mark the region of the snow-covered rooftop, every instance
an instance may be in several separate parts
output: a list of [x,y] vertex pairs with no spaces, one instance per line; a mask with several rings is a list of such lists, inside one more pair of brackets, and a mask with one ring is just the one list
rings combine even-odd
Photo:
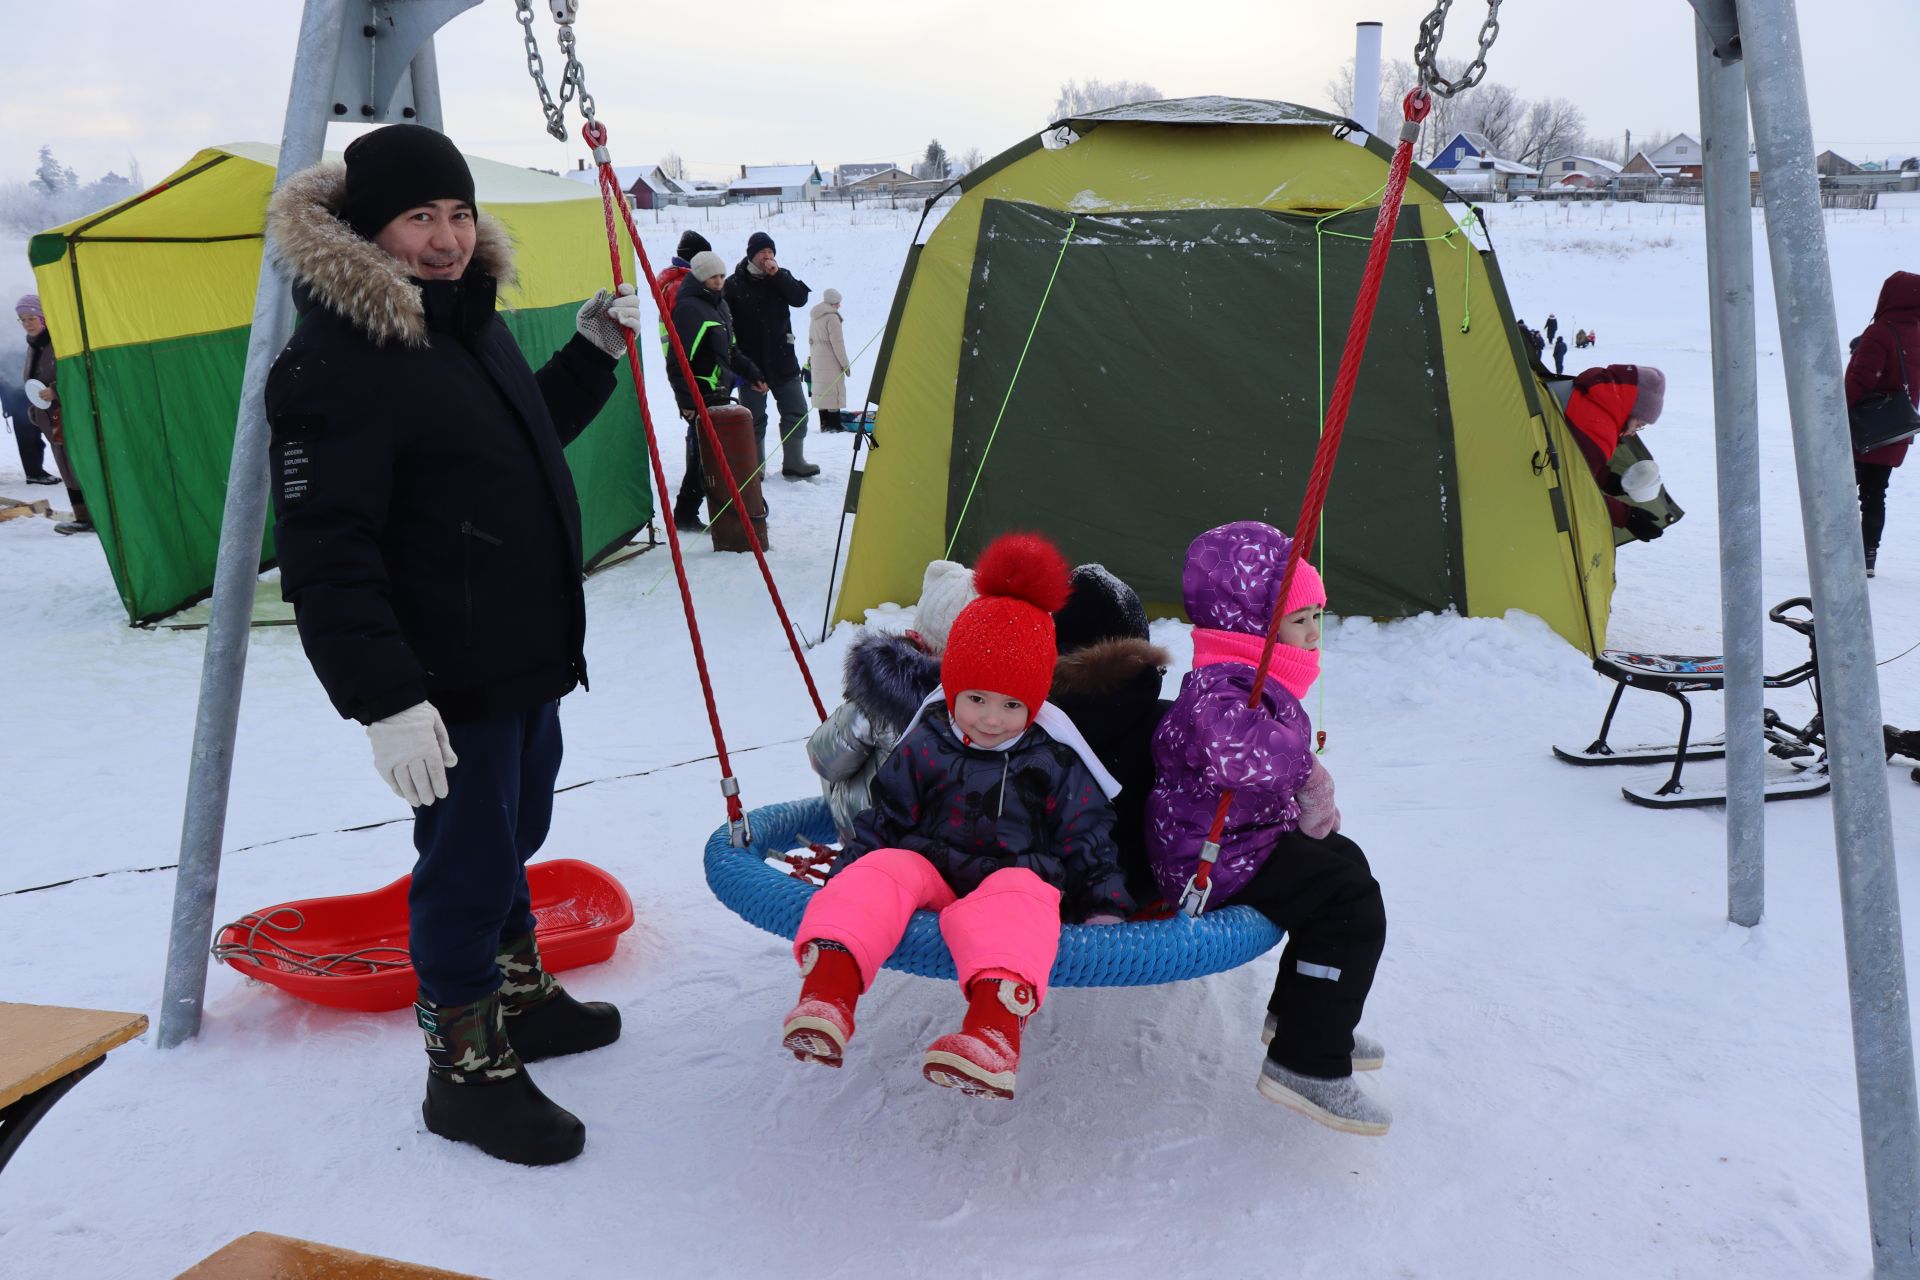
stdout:
[[795,187],[804,186],[811,182],[817,170],[813,164],[789,165],[745,166],[745,175],[728,183],[729,189],[754,189],[768,187]]

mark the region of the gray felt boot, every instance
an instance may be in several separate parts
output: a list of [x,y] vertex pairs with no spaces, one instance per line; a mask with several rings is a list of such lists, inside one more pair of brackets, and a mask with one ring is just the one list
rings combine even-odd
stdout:
[[1329,1078],[1311,1077],[1294,1072],[1266,1057],[1256,1087],[1264,1097],[1309,1117],[1330,1128],[1359,1135],[1376,1136],[1386,1134],[1392,1121],[1388,1110],[1368,1097],[1350,1077]]

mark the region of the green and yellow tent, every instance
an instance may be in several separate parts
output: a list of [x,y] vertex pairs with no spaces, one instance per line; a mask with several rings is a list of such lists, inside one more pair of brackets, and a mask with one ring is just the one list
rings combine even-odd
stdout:
[[[132,199],[33,237],[28,250],[55,347],[68,455],[93,515],[117,587],[131,620],[148,623],[210,593],[277,148],[254,143],[204,149],[162,183]],[[550,175],[469,156],[479,202],[515,239],[519,284],[502,295],[503,318],[536,368],[570,336],[579,304],[609,280],[605,226],[598,191]],[[622,367],[619,387],[598,419],[567,451],[582,505],[584,543],[591,564],[625,544],[653,515],[644,444],[629,374]],[[270,567],[274,553],[269,532],[261,567]]]
[[[1194,535],[1227,519],[1260,518],[1287,528],[1300,506],[1363,266],[1391,151],[1373,138],[1355,146],[1352,122],[1287,103],[1201,98],[1136,104],[1063,121],[969,173],[931,234],[911,249],[888,321],[872,387],[878,442],[850,504],[858,511],[835,616],[853,620],[878,602],[914,599],[925,563],[942,555],[969,561],[997,532],[1037,527],[1057,539],[1071,561],[1101,561],[1162,612],[1178,613],[1183,552]],[[1449,609],[1485,617],[1525,609],[1590,654],[1605,642],[1615,544],[1604,506],[1557,405],[1529,369],[1494,257],[1444,188],[1415,167],[1327,505],[1322,542],[1333,612],[1386,618]]]

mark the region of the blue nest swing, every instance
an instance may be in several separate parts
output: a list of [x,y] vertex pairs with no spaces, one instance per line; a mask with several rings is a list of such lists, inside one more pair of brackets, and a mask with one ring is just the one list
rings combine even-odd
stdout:
[[[1262,955],[1280,942],[1284,932],[1251,907],[1229,906],[1205,913],[1197,919],[1177,914],[1165,919],[1106,926],[1064,925],[1059,952],[1049,981],[1055,986],[1103,987],[1152,985],[1191,979],[1236,968]],[[727,826],[719,827],[707,841],[704,863],[708,885],[720,901],[752,925],[792,940],[814,887],[767,862],[808,843],[830,843],[838,838],[826,800],[817,797],[756,808],[748,814],[754,842],[745,849],[732,846]],[[886,967],[924,977],[954,979],[957,974],[933,912],[918,910]]]

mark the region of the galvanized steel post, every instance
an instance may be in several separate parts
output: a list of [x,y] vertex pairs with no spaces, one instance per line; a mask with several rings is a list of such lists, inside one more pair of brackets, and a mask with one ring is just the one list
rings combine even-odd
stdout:
[[[263,400],[266,372],[292,330],[292,309],[288,286],[276,266],[270,240],[264,244],[226,495],[188,782],[158,1041],[168,1049],[197,1034],[201,1017],[238,718],[268,498],[267,433]],[[321,159],[330,111],[345,0],[305,0],[294,69],[274,185]]]
[[1763,735],[1764,609],[1761,564],[1762,542],[1751,203],[1745,69],[1736,52],[1723,62],[1704,23],[1696,22],[1698,75],[1705,171],[1705,211],[1713,361],[1723,642],[1726,666],[1727,885],[1729,921],[1746,926],[1758,925],[1764,909],[1765,835],[1765,743]]
[[1819,196],[1797,16],[1794,0],[1738,0],[1737,9],[1757,146],[1813,597],[1820,635],[1819,666],[1844,921],[1856,1068],[1874,1266],[1879,1277],[1920,1277],[1920,1131],[1896,869],[1893,854],[1879,696],[1829,263]]

